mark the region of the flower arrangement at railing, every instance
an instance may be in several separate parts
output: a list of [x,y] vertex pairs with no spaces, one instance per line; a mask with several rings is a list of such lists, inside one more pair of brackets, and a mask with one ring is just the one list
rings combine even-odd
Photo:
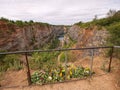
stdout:
[[64,66],[59,66],[58,68],[51,70],[50,69],[42,71],[35,71],[32,75],[31,77],[32,83],[37,84],[42,84],[40,85],[48,83],[62,82],[66,80],[68,80],[72,78],[82,78],[90,75],[90,69],[89,68],[77,67],[76,67],[72,65],[71,66],[63,67]]

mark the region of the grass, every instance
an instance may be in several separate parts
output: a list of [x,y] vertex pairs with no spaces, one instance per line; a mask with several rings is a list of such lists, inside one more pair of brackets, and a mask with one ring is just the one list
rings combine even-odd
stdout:
[[18,70],[22,69],[22,65],[20,63],[20,59],[19,61],[20,55],[10,54],[12,55],[0,55],[0,60],[1,58],[0,63],[0,72],[3,72],[4,70],[4,72],[8,70]]

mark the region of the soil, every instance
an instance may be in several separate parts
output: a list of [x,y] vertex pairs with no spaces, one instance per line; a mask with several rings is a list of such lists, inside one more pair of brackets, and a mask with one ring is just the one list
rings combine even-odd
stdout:
[[[77,80],[61,83],[54,84],[42,85],[43,86],[38,85],[34,85],[28,86],[26,72],[26,70],[14,71],[10,71],[5,73],[4,79],[1,83],[2,89],[0,86],[0,90],[120,90],[120,60],[114,58],[112,62],[112,68],[110,73],[106,72],[106,71],[108,67],[109,58],[99,57],[95,57],[93,63],[93,71],[96,73],[93,76],[86,79],[81,80]],[[73,63],[76,65],[82,65],[88,68],[89,64],[90,57],[87,57],[82,60],[80,60]],[[104,68],[103,66],[104,64]]]

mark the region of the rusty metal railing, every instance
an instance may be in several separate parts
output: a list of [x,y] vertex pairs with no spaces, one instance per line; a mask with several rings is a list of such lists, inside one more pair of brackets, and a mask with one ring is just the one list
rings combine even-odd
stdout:
[[94,51],[94,49],[98,49],[111,48],[112,51],[111,52],[109,64],[108,71],[109,73],[111,70],[111,66],[112,60],[114,49],[115,48],[120,48],[120,46],[104,46],[102,47],[93,47],[79,48],[75,48],[61,49],[57,49],[43,50],[33,50],[21,51],[7,52],[0,52],[0,55],[14,54],[24,54],[26,59],[27,72],[28,84],[31,85],[32,84],[31,80],[31,76],[30,71],[28,59],[28,53],[37,52],[49,52],[60,51],[64,51],[77,50],[85,50],[90,49],[92,52],[92,56],[90,64],[90,68],[92,72],[93,61]]

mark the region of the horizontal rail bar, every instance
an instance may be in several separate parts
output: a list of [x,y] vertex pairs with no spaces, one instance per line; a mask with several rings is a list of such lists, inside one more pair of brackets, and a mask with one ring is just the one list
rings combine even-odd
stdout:
[[7,52],[0,52],[0,55],[13,54],[17,54],[26,53],[39,52],[47,52],[60,51],[64,51],[77,50],[83,50],[90,49],[94,49],[107,48],[113,48],[113,46],[106,46],[102,47],[93,47],[79,48],[72,48],[68,49],[70,48],[66,49],[56,49],[42,50],[33,50],[21,51]]
[[114,48],[120,48],[120,46],[114,46]]

